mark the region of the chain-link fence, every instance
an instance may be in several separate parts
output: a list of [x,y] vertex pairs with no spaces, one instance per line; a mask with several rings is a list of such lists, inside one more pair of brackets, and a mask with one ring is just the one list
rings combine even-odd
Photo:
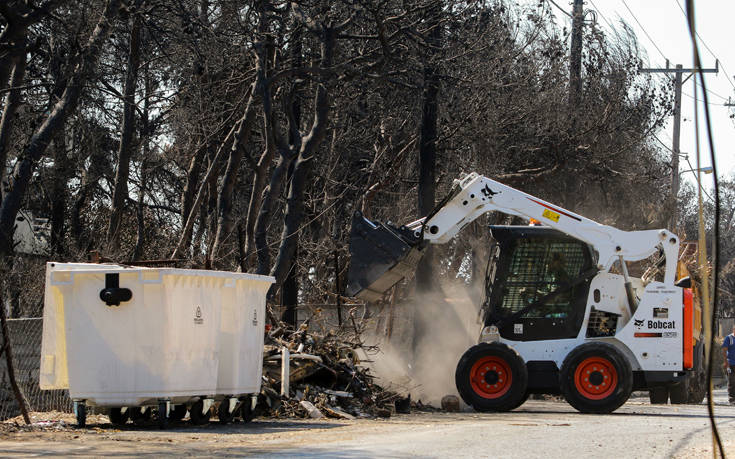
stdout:
[[[73,406],[66,390],[44,391],[39,389],[39,380],[42,326],[42,318],[22,318],[20,319],[8,319],[8,330],[13,356],[15,377],[20,389],[32,411],[71,411]],[[0,421],[20,415],[20,410],[12,389],[10,382],[5,356],[0,357],[0,409]]]
[[[16,257],[12,267],[3,269],[1,284],[3,301],[0,305],[6,311],[9,343],[12,354],[15,380],[31,411],[72,411],[72,404],[67,391],[41,391],[39,385],[39,379],[43,322],[43,303],[45,260],[40,257]],[[0,357],[0,420],[8,419],[21,414],[10,380],[5,352]],[[0,329],[0,347],[4,341],[5,337]]]

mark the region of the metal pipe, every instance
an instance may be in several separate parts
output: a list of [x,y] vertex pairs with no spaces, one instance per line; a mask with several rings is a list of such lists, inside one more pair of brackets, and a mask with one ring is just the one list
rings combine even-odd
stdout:
[[634,314],[638,306],[633,287],[630,281],[626,263],[625,262],[622,255],[619,258],[619,263],[620,263],[625,283],[624,284],[627,299],[631,314]]

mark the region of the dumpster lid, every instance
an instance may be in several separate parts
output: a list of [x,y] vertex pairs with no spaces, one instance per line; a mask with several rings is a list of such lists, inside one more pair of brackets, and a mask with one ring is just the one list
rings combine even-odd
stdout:
[[47,262],[48,267],[55,272],[67,272],[77,274],[95,274],[101,271],[110,272],[157,272],[161,275],[172,275],[202,277],[218,277],[239,280],[253,280],[274,283],[276,279],[272,276],[246,273],[212,270],[190,269],[163,267],[164,268],[135,266],[115,264],[77,263],[65,263]]

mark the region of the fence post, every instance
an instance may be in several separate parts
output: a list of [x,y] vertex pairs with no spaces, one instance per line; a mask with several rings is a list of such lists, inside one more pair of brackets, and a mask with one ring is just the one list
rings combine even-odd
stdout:
[[30,418],[28,412],[28,404],[18,385],[16,380],[12,355],[12,345],[11,345],[7,321],[5,305],[3,301],[2,292],[4,286],[0,284],[0,324],[2,329],[3,339],[3,343],[2,347],[4,351],[6,359],[6,364],[10,383],[16,400],[18,404],[26,424],[31,424]]

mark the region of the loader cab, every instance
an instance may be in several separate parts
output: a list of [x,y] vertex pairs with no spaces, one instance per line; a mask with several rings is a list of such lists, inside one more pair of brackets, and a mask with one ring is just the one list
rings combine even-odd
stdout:
[[576,338],[583,323],[590,280],[578,281],[596,265],[591,248],[587,244],[548,227],[536,226],[490,226],[491,233],[496,242],[489,257],[486,274],[485,326],[496,325],[503,339],[518,341],[527,341]]

